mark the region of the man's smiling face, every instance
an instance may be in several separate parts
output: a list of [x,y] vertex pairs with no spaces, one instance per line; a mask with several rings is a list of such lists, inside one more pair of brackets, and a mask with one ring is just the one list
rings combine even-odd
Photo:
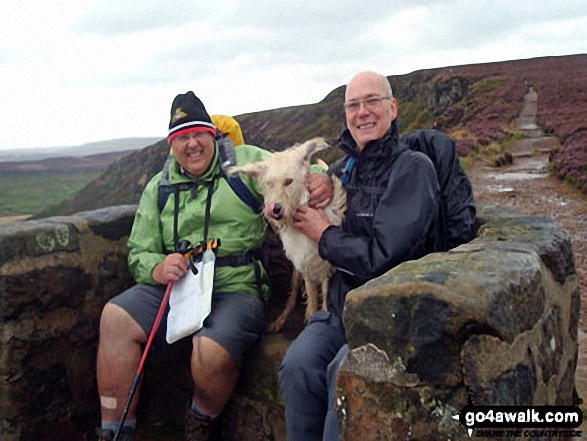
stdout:
[[347,125],[360,151],[368,142],[383,137],[390,127],[392,122],[397,116],[397,105],[395,100],[391,95],[391,89],[382,82],[388,80],[372,72],[364,72],[356,76],[348,83],[345,94],[345,112]]

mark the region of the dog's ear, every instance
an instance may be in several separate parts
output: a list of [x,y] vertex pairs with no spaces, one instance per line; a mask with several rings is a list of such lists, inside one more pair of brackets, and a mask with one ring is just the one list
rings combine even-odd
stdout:
[[267,169],[267,165],[262,162],[257,162],[255,163],[250,163],[243,166],[236,166],[230,167],[227,171],[228,175],[241,174],[258,178],[264,174]]
[[305,142],[302,146],[305,151],[303,160],[309,162],[310,158],[315,152],[328,148],[329,144],[325,140],[324,138],[315,138]]

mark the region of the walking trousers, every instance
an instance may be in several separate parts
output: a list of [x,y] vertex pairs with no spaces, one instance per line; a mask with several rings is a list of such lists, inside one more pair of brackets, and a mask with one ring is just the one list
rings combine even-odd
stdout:
[[289,441],[335,441],[340,440],[339,423],[335,407],[335,376],[342,359],[348,351],[343,325],[339,317],[328,311],[319,311],[310,318],[306,327],[291,345],[286,354],[279,369],[279,381],[285,405],[286,428]]

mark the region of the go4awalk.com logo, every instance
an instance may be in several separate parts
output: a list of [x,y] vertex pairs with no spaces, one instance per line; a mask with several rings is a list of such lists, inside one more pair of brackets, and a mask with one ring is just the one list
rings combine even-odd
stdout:
[[489,437],[493,438],[506,437],[543,437],[558,438],[581,437],[581,431],[576,429],[583,423],[583,413],[579,407],[569,406],[476,406],[469,404],[458,414],[452,417],[465,426],[470,437]]

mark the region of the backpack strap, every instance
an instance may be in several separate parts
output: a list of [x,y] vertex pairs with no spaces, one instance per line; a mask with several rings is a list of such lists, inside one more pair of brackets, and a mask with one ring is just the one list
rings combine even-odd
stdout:
[[351,156],[348,160],[347,162],[341,178],[341,184],[343,188],[346,188],[348,181],[349,176],[354,164],[355,160],[355,158]]
[[[262,205],[254,196],[242,180],[239,175],[234,175],[228,176],[225,169],[234,164],[235,160],[234,149],[230,140],[219,135],[219,145],[221,165],[221,170],[218,176],[226,181],[234,193],[255,213],[261,213],[262,209]],[[174,194],[174,240],[176,244],[179,239],[177,231],[178,229],[179,207],[179,193],[188,190],[195,191],[200,184],[198,181],[173,184],[169,183],[169,171],[172,155],[170,154],[167,158],[163,167],[158,189],[158,201],[157,201],[159,213],[162,212],[171,194]],[[232,257],[228,256],[216,264],[219,266],[239,266],[261,261],[266,268],[268,251],[265,242],[260,252],[248,253],[245,255]],[[164,251],[167,255],[172,252],[163,246]],[[255,272],[258,273],[258,267]]]
[[255,213],[257,214],[261,213],[262,209],[262,204],[255,198],[239,176],[237,175],[228,176],[224,175],[223,177],[231,188],[234,193]]
[[219,146],[219,158],[221,173],[221,177],[224,178],[233,191],[253,212],[258,214],[261,212],[262,206],[260,202],[256,199],[242,180],[239,175],[228,175],[226,171],[229,167],[236,165],[236,157],[233,144],[231,140],[223,136],[223,134],[219,133],[216,138]]
[[218,144],[219,148],[219,159],[221,170],[225,170],[232,166],[236,166],[236,157],[234,149],[234,145],[230,139],[225,137],[223,133],[217,131],[216,140]]

